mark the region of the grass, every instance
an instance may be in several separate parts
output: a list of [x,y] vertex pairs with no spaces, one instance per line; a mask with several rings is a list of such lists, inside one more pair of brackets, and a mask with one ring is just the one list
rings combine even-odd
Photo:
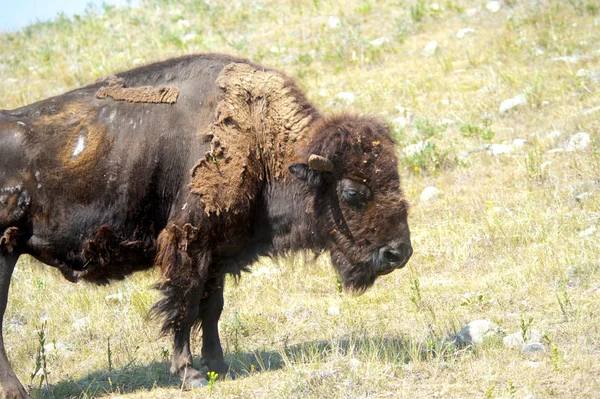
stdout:
[[[163,398],[182,397],[280,398],[419,397],[470,398],[595,398],[600,387],[600,232],[584,233],[600,224],[599,156],[600,128],[599,112],[585,113],[600,104],[600,13],[594,0],[505,2],[497,13],[488,12],[483,2],[471,0],[429,1],[300,2],[244,1],[230,2],[148,1],[133,10],[107,6],[101,16],[88,12],[71,20],[63,17],[0,36],[0,108],[11,109],[87,84],[102,76],[159,59],[195,52],[216,51],[242,55],[295,76],[315,104],[328,113],[341,109],[336,93],[353,92],[356,100],[348,107],[393,120],[401,108],[410,123],[395,130],[405,193],[412,203],[410,222],[415,253],[407,268],[380,279],[373,288],[359,298],[340,293],[327,256],[260,260],[238,285],[228,280],[221,330],[225,355],[239,378],[217,382],[202,390],[182,391],[168,372],[172,344],[145,315],[159,294],[150,288],[159,278],[154,270],[106,287],[67,284],[58,273],[26,257],[20,262],[13,278],[5,325],[8,356],[21,379],[38,398]],[[465,324],[478,318],[493,321],[510,333],[542,330],[548,354],[534,361],[494,339],[477,347],[457,348],[448,343]],[[589,133],[593,144],[579,153],[550,152],[581,131]],[[486,149],[489,144],[510,144],[517,138],[527,142],[506,155],[491,156]],[[521,94],[528,96],[527,104],[500,114],[500,102]],[[442,191],[438,200],[426,204],[419,199],[422,189],[432,185]],[[433,39],[439,43],[438,56],[424,58],[420,51]],[[421,142],[429,143],[420,153],[404,157],[403,147]],[[459,40],[456,33],[467,26],[476,31]]]

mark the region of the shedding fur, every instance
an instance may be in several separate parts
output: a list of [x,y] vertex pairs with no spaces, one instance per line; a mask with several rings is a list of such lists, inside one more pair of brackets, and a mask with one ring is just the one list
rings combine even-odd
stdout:
[[18,243],[19,231],[18,227],[10,227],[5,230],[4,234],[0,238],[0,253],[6,253],[11,254]]
[[258,193],[256,182],[282,177],[285,162],[294,156],[294,143],[303,138],[308,132],[311,122],[316,118],[316,112],[308,102],[293,81],[276,71],[259,69],[252,65],[241,63],[232,63],[224,68],[216,82],[222,91],[222,98],[216,107],[215,120],[203,134],[210,140],[211,148],[192,170],[191,192],[200,196],[200,200],[207,214],[213,212],[218,214],[232,210],[234,214],[247,210]]
[[150,86],[134,87],[125,87],[125,83],[124,79],[112,76],[106,79],[107,86],[101,87],[96,93],[96,97],[102,99],[109,97],[118,101],[125,101],[135,103],[161,103],[172,104],[176,103],[178,97],[180,92],[178,88],[169,86],[155,88]]

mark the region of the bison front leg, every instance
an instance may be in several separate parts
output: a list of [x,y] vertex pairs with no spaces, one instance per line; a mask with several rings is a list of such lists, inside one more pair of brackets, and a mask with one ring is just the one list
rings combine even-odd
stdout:
[[7,304],[8,295],[11,277],[16,263],[18,259],[19,255],[14,253],[6,254],[1,253],[2,248],[0,246],[0,398],[20,399],[29,397],[24,388],[18,379],[9,362],[5,350],[3,334],[3,319]]
[[229,366],[224,360],[218,329],[218,322],[222,312],[224,303],[223,295],[224,275],[208,281],[205,287],[205,298],[203,298],[201,305],[201,316],[203,336],[202,347],[202,357],[201,364],[207,367],[209,372],[216,372],[219,376],[224,377],[229,370]]

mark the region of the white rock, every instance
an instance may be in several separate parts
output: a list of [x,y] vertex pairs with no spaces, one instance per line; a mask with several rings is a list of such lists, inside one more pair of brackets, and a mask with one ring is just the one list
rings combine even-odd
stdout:
[[197,34],[195,33],[189,33],[181,37],[181,39],[183,42],[187,42],[192,40],[196,38],[197,36]]
[[523,105],[527,103],[527,99],[525,95],[526,94],[520,94],[514,97],[503,101],[500,106],[499,111],[502,113],[506,112],[518,106]]
[[517,139],[513,140],[512,146],[515,148],[523,147],[527,142],[527,140],[523,139]]
[[340,309],[339,307],[331,306],[330,308],[329,306],[328,313],[330,315],[339,315],[340,313]]
[[341,100],[347,104],[351,104],[354,102],[355,98],[355,97],[354,93],[350,92],[341,92],[336,95],[337,100],[338,99]]
[[335,28],[340,25],[341,22],[339,18],[335,16],[330,16],[328,20],[328,23],[329,27],[334,28]]
[[76,320],[72,323],[72,327],[76,330],[80,330],[90,325],[90,321],[89,317],[84,317]]
[[538,330],[532,329],[528,329],[525,334],[525,341],[523,338],[523,334],[520,332],[516,332],[507,336],[503,338],[504,345],[510,348],[517,348],[522,346],[526,342],[539,342],[543,337],[542,333]]
[[440,120],[440,124],[450,126],[448,125],[453,125],[457,122],[452,119],[447,118],[443,118]]
[[499,326],[492,322],[485,320],[474,320],[462,329],[457,336],[455,342],[461,345],[477,344],[482,343],[484,339],[492,337],[503,333]]
[[380,37],[378,38],[373,40],[369,42],[370,44],[371,45],[375,47],[379,47],[383,45],[384,44],[389,42],[389,39],[386,37]]
[[577,56],[565,56],[561,57],[556,57],[552,58],[552,61],[556,62],[563,61],[561,62],[572,63],[577,63],[580,61],[581,57]]
[[584,116],[590,115],[599,111],[600,111],[600,106],[598,106],[593,108],[592,108],[585,111],[583,113]]
[[421,201],[426,202],[430,202],[436,199],[440,196],[441,192],[440,190],[432,186],[427,186],[422,192],[420,196]]
[[406,146],[403,151],[406,156],[411,156],[423,151],[423,150],[426,146],[426,142],[422,141],[418,142],[418,143]]
[[498,155],[507,154],[513,152],[514,148],[512,145],[502,144],[492,144],[488,147],[488,151],[490,155]]
[[585,77],[590,76],[590,71],[586,69],[582,68],[583,69],[579,69],[576,74],[577,77]]
[[541,343],[537,342],[526,342],[528,343],[524,343],[521,347],[521,353],[526,356],[543,355],[543,354],[548,353],[547,352],[545,348]]
[[407,118],[403,116],[401,116],[394,118],[391,122],[395,125],[400,127],[403,128],[408,124],[408,120]]
[[566,146],[565,145],[565,150],[569,152],[585,150],[589,145],[591,141],[589,133],[585,132],[580,132],[576,134],[571,136]]
[[590,226],[590,227],[578,233],[579,237],[584,237],[589,236],[593,234],[597,231],[597,228],[594,226]]
[[495,13],[500,10],[501,6],[501,5],[499,1],[490,1],[485,6],[487,10],[493,13]]
[[541,171],[544,172],[552,163],[551,161],[547,161],[543,163],[540,166]]
[[476,31],[472,28],[463,28],[457,32],[456,37],[460,39],[463,39],[466,35],[474,33]]
[[118,293],[105,296],[105,300],[108,302],[121,302],[123,299],[123,293],[120,292]]
[[438,43],[435,41],[430,41],[425,47],[422,51],[421,53],[423,56],[430,57],[436,54],[436,53],[438,49]]

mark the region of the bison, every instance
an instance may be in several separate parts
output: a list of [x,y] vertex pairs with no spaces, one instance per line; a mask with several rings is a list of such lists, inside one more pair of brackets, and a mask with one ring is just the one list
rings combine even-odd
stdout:
[[[143,269],[159,267],[163,276],[157,286],[164,295],[150,312],[163,320],[162,333],[173,333],[174,345],[171,370],[187,386],[203,386],[206,374],[193,368],[190,335],[193,326],[202,326],[201,370],[228,373],[218,333],[218,322],[222,311],[225,274],[241,275],[260,255],[274,255],[298,250],[327,251],[345,289],[360,293],[373,284],[376,278],[404,266],[412,254],[407,216],[407,204],[400,188],[397,159],[389,128],[377,118],[345,113],[326,117],[313,107],[293,80],[277,70],[268,69],[247,60],[224,55],[202,54],[181,57],[123,72],[74,91],[13,110],[0,110],[0,323],[5,312],[11,276],[18,258],[25,253],[59,270],[71,282],[85,281],[103,284]],[[0,381],[4,396],[21,399],[28,396],[10,365],[0,335]]]

